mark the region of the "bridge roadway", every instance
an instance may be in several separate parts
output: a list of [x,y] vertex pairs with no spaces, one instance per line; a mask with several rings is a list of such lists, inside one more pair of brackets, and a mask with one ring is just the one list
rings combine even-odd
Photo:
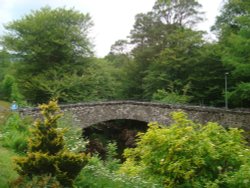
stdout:
[[[157,121],[158,122],[165,125],[169,125],[171,122],[170,113],[174,111],[182,111],[188,114],[188,117],[193,120],[200,123],[213,122],[217,122],[222,125],[226,127],[234,127],[241,128],[245,130],[250,131],[250,112],[248,111],[227,110],[222,108],[217,108],[197,106],[173,105],[151,102],[125,101],[108,101],[106,102],[102,102],[80,103],[74,104],[60,105],[61,110],[65,113],[71,113],[75,124],[84,128],[85,128],[98,123],[110,120],[123,119],[129,119],[147,122]],[[23,108],[19,110],[19,111],[22,116],[29,115],[33,117],[39,117],[39,108]]]

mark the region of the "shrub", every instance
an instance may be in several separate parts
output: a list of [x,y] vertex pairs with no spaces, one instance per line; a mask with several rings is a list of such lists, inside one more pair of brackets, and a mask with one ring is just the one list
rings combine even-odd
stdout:
[[95,188],[102,188],[106,187],[111,188],[155,188],[161,187],[157,184],[152,182],[153,181],[148,181],[137,175],[132,177],[125,174],[119,174],[117,171],[121,165],[119,160],[114,158],[117,154],[115,150],[116,150],[116,145],[113,143],[109,143],[107,149],[107,153],[108,153],[106,161],[101,160],[98,156],[94,156],[90,159],[88,164],[82,170],[80,174],[77,178],[74,184],[75,186],[80,188],[84,187]]
[[0,146],[0,181],[0,187],[3,188],[10,188],[9,183],[18,177],[18,175],[14,169],[14,165],[12,159],[16,154],[15,153]]
[[179,94],[178,93],[173,91],[169,92],[168,92],[163,89],[160,89],[158,90],[153,94],[152,99],[154,101],[158,101],[170,104],[187,104],[190,100],[190,96],[188,96],[184,94],[183,95]]
[[21,177],[14,182],[12,182],[11,187],[14,188],[61,188],[61,187],[60,183],[55,179],[57,178],[47,175],[43,175],[45,176],[33,176],[32,179],[27,178],[23,177]]
[[86,146],[88,143],[88,141],[87,140],[83,138],[82,134],[83,132],[82,128],[79,127],[75,125],[73,125],[72,118],[72,114],[68,113],[63,115],[63,117],[59,119],[58,124],[58,129],[64,129],[66,130],[63,136],[64,138],[65,145],[68,150],[74,152],[82,152],[86,150]]
[[69,151],[65,146],[63,136],[64,130],[59,130],[57,126],[57,120],[63,115],[59,113],[60,110],[57,104],[57,101],[50,101],[47,105],[45,104],[38,106],[40,107],[43,118],[42,120],[36,120],[33,128],[31,134],[32,134],[29,141],[28,148],[27,156],[23,157],[19,157],[15,160],[18,167],[18,173],[22,176],[32,178],[35,176],[50,176],[55,177],[59,181],[62,186],[72,187],[73,181],[76,177],[82,168],[87,162],[88,156],[83,153],[81,154],[77,154]]
[[29,118],[26,118],[22,119],[19,115],[18,113],[11,113],[4,123],[1,128],[1,137],[0,139],[3,147],[9,148],[13,150],[17,153],[25,153],[27,150],[27,142],[29,135],[29,131],[30,122],[31,122]]
[[[204,125],[197,124],[187,119],[186,113],[176,112],[171,115],[175,122],[169,127],[164,127],[156,123],[150,123],[148,132],[139,134],[136,148],[126,149],[124,153],[126,159],[119,172],[134,175],[142,175],[149,179],[156,179],[167,187],[222,187],[224,188],[239,187],[237,181],[241,181],[237,177],[241,177],[244,187],[250,187],[249,177],[250,159],[249,160],[250,152],[249,148],[246,144],[240,130],[232,128],[228,131],[216,123],[208,123]],[[247,168],[248,172],[241,176]]]
[[16,81],[15,79],[12,75],[6,74],[3,81],[2,82],[0,86],[1,91],[2,91],[0,96],[5,100],[10,101],[16,100],[19,104],[20,103],[23,101],[23,97],[20,92]]

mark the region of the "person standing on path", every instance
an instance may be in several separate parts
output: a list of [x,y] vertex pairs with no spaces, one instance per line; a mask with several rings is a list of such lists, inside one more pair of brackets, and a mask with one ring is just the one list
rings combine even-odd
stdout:
[[13,101],[11,105],[11,110],[14,111],[18,110],[18,106],[16,102],[17,101]]

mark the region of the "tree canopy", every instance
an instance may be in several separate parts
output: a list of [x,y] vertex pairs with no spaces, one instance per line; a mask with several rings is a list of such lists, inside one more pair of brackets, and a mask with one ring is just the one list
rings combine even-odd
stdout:
[[[45,102],[56,96],[62,102],[73,102],[92,99],[97,99],[103,96],[95,96],[102,90],[108,92],[111,90],[105,87],[109,82],[100,83],[108,78],[108,74],[103,75],[101,71],[104,67],[99,65],[97,59],[93,58],[92,44],[88,33],[93,24],[89,15],[81,13],[73,9],[58,8],[52,9],[48,6],[36,11],[33,11],[19,20],[15,20],[7,25],[6,28],[9,32],[3,38],[3,44],[6,49],[17,55],[19,61],[16,64],[17,71],[15,75],[21,92],[30,103]],[[92,69],[94,67],[101,67],[100,72]],[[101,83],[102,89],[98,91]],[[101,95],[106,95],[104,91]]]
[[219,43],[222,48],[222,59],[224,64],[229,71],[229,92],[229,99],[232,106],[236,106],[245,107],[249,106],[250,102],[249,97],[250,92],[249,88],[250,72],[250,57],[249,53],[250,47],[250,2],[246,0],[239,1],[237,0],[227,0],[222,8],[221,14],[217,18],[216,23],[213,29],[217,32],[219,39]]
[[33,73],[39,72],[43,69],[48,69],[54,66],[69,64],[72,65],[79,63],[83,57],[92,56],[90,40],[88,36],[88,31],[91,27],[92,23],[89,15],[81,13],[72,9],[67,10],[63,8],[52,9],[48,6],[36,11],[33,11],[19,20],[16,20],[7,24],[5,28],[9,31],[3,38],[4,45],[7,49],[16,53],[21,59],[23,63],[28,64],[28,66],[32,68]]

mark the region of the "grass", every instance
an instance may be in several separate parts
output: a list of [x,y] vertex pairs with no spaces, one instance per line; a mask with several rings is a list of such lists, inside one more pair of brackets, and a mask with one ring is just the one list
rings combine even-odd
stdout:
[[[9,150],[6,148],[2,147],[1,142],[0,144],[0,186],[2,188],[7,188],[9,187],[9,183],[14,180],[17,179],[18,175],[16,171],[14,169],[13,157],[17,155],[13,151]],[[2,126],[11,113],[9,109],[10,105],[10,103],[5,101],[0,100],[0,126]],[[1,133],[0,131],[0,135],[1,137]]]
[[9,116],[10,112],[9,107],[10,109],[10,103],[5,101],[0,100],[0,125],[2,125],[5,121],[8,116]]
[[3,188],[7,188],[9,187],[9,183],[14,180],[17,179],[18,175],[16,171],[14,169],[13,157],[17,155],[13,152],[0,146],[0,170],[0,187]]
[[0,107],[5,108],[3,109],[8,109],[10,107],[10,103],[5,101],[0,100]]

